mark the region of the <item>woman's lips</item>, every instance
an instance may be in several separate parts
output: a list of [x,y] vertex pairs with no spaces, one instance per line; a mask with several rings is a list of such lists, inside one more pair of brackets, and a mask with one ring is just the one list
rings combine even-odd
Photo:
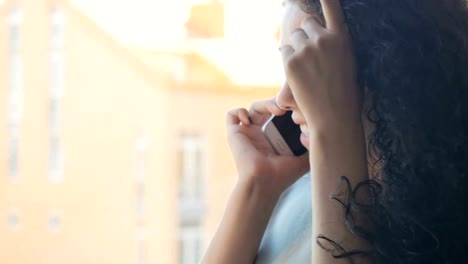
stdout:
[[300,124],[300,128],[303,134],[304,134],[308,136],[309,133],[308,128],[306,124]]
[[301,133],[300,138],[300,140],[302,144],[305,148],[309,149],[310,140],[308,135],[307,135],[303,133]]
[[301,132],[300,139],[301,142],[308,150],[310,142],[309,137],[309,133],[308,128],[306,124],[300,124],[300,129],[302,133]]
[[306,123],[303,119],[299,117],[293,112],[292,119],[295,124],[299,125],[301,131],[300,140],[303,145],[304,145],[308,150],[310,141],[309,138],[309,132],[308,127]]

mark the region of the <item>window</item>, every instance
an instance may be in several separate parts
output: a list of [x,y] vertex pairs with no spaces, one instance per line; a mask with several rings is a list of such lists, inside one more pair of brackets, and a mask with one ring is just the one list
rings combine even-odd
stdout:
[[21,72],[21,67],[19,57],[16,53],[15,55],[10,55],[10,86],[9,90],[8,135],[8,155],[9,175],[11,179],[17,178],[19,173],[19,137],[20,127],[22,115],[22,97],[21,79],[22,81]]
[[201,257],[202,247],[201,223],[205,212],[203,203],[205,164],[205,146],[203,138],[197,135],[185,135],[181,137],[179,150],[180,164],[180,197],[179,220],[180,239],[179,258],[181,264],[185,264],[198,263]]
[[200,136],[192,135],[186,135],[181,137],[181,142],[179,150],[180,166],[180,196],[183,200],[194,201],[201,201],[203,193],[204,164],[204,146],[202,138]]
[[20,220],[17,212],[10,212],[8,216],[7,223],[8,221],[8,226],[10,229],[14,230],[18,229]]
[[51,99],[55,100],[60,101],[63,95],[64,77],[64,72],[63,57],[60,51],[52,51],[50,55],[50,93]]
[[144,223],[144,212],[145,208],[144,203],[144,184],[142,183],[137,183],[137,196],[136,213],[137,217],[136,222],[137,220],[137,225],[142,226]]
[[49,176],[51,180],[56,182],[63,180],[63,157],[60,133],[60,120],[61,100],[63,87],[62,76],[62,64],[60,59],[57,60],[57,54],[52,54],[51,75],[51,87],[49,111],[49,130],[50,135],[49,138],[50,142],[49,163]]
[[[51,42],[50,65],[50,78],[51,76],[50,84],[50,89],[51,99],[59,102],[62,97],[63,92],[64,74],[64,69],[63,56],[62,52],[64,31],[63,18],[63,14],[61,10],[56,8],[52,10],[51,19]],[[58,106],[57,108],[52,108],[58,110]]]
[[20,28],[22,17],[21,11],[15,6],[7,20],[9,28],[8,42],[9,58],[9,87],[8,91],[9,95],[8,114],[8,174],[11,179],[16,179],[19,174],[19,135],[23,104],[22,83],[22,66],[20,56]]
[[59,136],[51,136],[50,139],[50,149],[49,170],[49,177],[52,182],[58,182],[62,180],[63,180],[63,166],[62,151],[60,143],[60,139]]
[[198,263],[201,259],[202,249],[202,240],[201,229],[198,223],[193,223],[189,224],[185,224],[181,226],[179,256],[179,264],[194,264]]
[[63,156],[62,143],[60,129],[62,99],[64,88],[64,67],[62,50],[64,30],[63,22],[64,20],[62,11],[60,9],[54,8],[51,13],[51,32],[50,71],[50,90],[49,113],[49,139],[50,143],[49,156],[49,177],[51,181],[56,182],[63,180]]
[[17,7],[14,7],[11,12],[8,18],[7,17],[7,22],[9,26],[9,50],[10,54],[15,53],[13,54],[17,54],[19,53],[20,45],[20,27],[22,20],[22,14],[21,10]]
[[52,34],[51,49],[54,50],[58,50],[62,49],[63,45],[64,35],[64,16],[62,10],[58,9],[59,8],[54,8],[51,13],[51,36]]
[[60,231],[62,221],[62,217],[57,212],[53,212],[49,214],[49,216],[47,226],[49,231],[55,233]]
[[50,99],[49,110],[49,121],[51,137],[53,135],[58,137],[59,132],[60,118],[60,100],[58,99],[52,98]]
[[18,177],[19,171],[19,166],[18,155],[19,141],[17,133],[17,127],[15,126],[10,125],[8,128],[9,132],[8,147],[8,164],[9,176],[11,179],[15,179]]

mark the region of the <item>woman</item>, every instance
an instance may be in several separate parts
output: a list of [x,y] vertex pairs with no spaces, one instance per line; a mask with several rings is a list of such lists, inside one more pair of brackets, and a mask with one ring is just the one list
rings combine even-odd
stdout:
[[[311,237],[312,241],[312,263],[461,263],[468,242],[467,215],[468,189],[468,97],[468,75],[464,72],[468,67],[468,14],[465,0],[291,0],[286,2],[281,32],[281,50],[287,80],[276,99],[277,105],[267,101],[254,104],[250,110],[239,108],[229,112],[227,118],[229,138],[239,177],[218,230],[204,258],[204,263],[252,263],[271,215],[282,192],[307,171],[310,165],[313,218]],[[287,110],[293,111],[293,119],[302,129],[301,142],[310,150],[306,157],[289,157],[276,155],[261,133],[260,128],[270,114],[281,115]]]

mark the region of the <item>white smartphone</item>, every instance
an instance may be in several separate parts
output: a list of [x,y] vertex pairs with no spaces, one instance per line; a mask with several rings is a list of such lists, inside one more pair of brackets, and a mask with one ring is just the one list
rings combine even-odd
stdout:
[[301,131],[299,125],[295,124],[291,118],[292,112],[288,111],[287,113],[281,116],[273,116],[262,126],[262,130],[265,135],[276,152],[281,155],[291,155],[300,156],[304,154],[307,150],[302,144],[300,140]]

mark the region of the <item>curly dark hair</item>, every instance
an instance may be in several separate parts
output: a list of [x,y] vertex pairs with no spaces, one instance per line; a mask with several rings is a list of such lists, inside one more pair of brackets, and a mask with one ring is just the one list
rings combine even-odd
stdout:
[[[334,246],[334,257],[347,257],[357,254],[369,254],[374,263],[406,264],[431,263],[467,263],[468,231],[468,73],[468,9],[466,0],[340,0],[351,37],[356,59],[358,83],[371,103],[363,110],[373,128],[368,140],[369,163],[372,169],[370,180],[352,188],[344,177],[350,191],[345,197],[331,196],[342,203],[346,211],[345,223],[355,234],[367,240],[371,246],[371,250],[349,252],[322,236],[316,242],[327,241]],[[322,16],[319,0],[299,0],[304,11]],[[372,200],[364,204],[357,199],[361,186],[370,186]],[[353,220],[356,213],[361,214],[369,222],[364,226]]]

